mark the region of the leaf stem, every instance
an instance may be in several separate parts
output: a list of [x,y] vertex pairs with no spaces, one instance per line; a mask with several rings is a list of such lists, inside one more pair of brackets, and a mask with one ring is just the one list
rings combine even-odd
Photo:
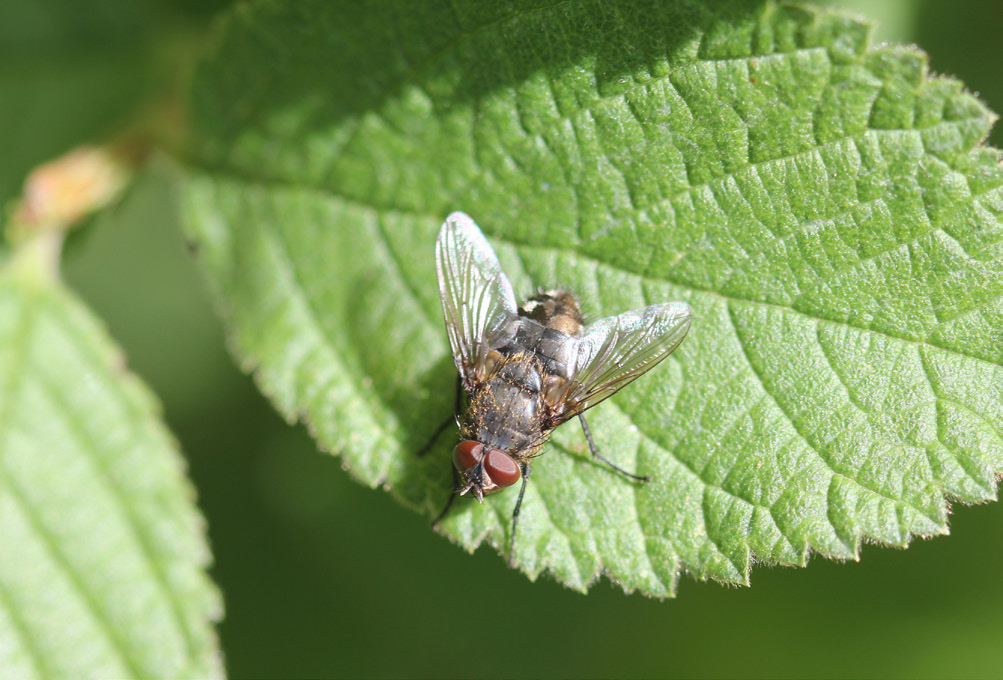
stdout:
[[64,233],[62,229],[47,228],[38,230],[30,237],[17,244],[8,268],[8,274],[25,282],[40,286],[47,286],[59,281],[59,267]]

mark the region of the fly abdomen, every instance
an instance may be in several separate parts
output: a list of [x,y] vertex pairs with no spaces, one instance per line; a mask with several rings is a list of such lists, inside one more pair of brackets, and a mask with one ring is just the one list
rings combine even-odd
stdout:
[[537,362],[532,360],[525,354],[517,354],[500,366],[495,375],[494,379],[515,387],[530,393],[539,393],[542,388],[542,380]]

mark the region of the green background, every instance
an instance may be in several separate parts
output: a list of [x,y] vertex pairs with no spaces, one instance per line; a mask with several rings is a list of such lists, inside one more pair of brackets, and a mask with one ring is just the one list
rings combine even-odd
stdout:
[[[166,417],[190,463],[216,559],[213,575],[224,593],[227,613],[219,633],[232,677],[393,676],[986,677],[1000,677],[1003,589],[998,574],[1003,558],[1003,507],[954,507],[951,537],[916,542],[907,552],[867,546],[858,565],[815,560],[805,569],[753,568],[752,588],[736,589],[683,578],[676,600],[659,602],[624,594],[604,581],[583,597],[543,578],[533,585],[486,548],[471,557],[431,531],[423,518],[350,481],[336,458],[318,453],[302,427],[289,428],[232,364],[197,268],[184,250],[173,193],[171,162],[156,157],[123,201],[71,241],[64,268],[66,278],[104,320],[138,372],[163,399]],[[134,3],[125,18],[106,0],[101,7],[144,30],[129,28],[136,40],[112,44],[102,38],[100,22],[88,32],[54,32],[45,17],[13,16],[49,33],[54,44],[75,44],[77,52],[42,52],[9,31],[0,36],[18,54],[0,72],[6,102],[0,104],[1,139],[16,140],[25,149],[0,161],[0,179],[18,176],[34,159],[30,136],[67,144],[100,132],[126,114],[138,82],[151,91],[167,80],[164,63],[137,68],[153,34],[182,65],[196,47],[210,13],[192,2]],[[890,2],[879,3],[843,3],[882,22],[875,39],[917,43],[931,55],[932,69],[959,77],[995,110],[1003,110],[998,39],[1003,22],[1003,3]],[[26,116],[23,101],[50,113],[75,98],[63,63],[97,74],[81,115]],[[0,20],[18,11],[10,0],[0,7]],[[42,99],[31,99],[32,88],[45,80]]]

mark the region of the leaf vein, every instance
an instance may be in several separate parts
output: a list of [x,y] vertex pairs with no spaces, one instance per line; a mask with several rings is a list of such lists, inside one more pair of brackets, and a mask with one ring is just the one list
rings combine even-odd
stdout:
[[81,598],[93,617],[93,621],[104,634],[124,665],[133,677],[143,677],[142,666],[133,655],[132,651],[117,628],[111,624],[106,612],[88,586],[85,580],[59,546],[58,542],[35,512],[25,493],[20,487],[10,469],[5,465],[6,488],[10,491],[10,497],[14,500],[51,557],[53,563],[66,577],[73,586],[72,591]]
[[132,508],[125,498],[119,485],[115,483],[113,474],[100,454],[101,447],[86,429],[65,399],[62,391],[51,383],[47,376],[39,375],[38,383],[54,405],[64,416],[64,420],[82,445],[83,450],[97,471],[104,486],[115,501],[134,541],[156,584],[168,602],[174,622],[180,633],[185,646],[186,655],[189,659],[194,656],[195,646],[193,634],[184,615],[181,604],[168,582],[166,573],[154,555],[150,537],[138,520]]
[[[819,448],[812,444],[809,436],[800,430],[795,419],[786,411],[778,398],[769,390],[763,377],[743,341],[734,317],[734,311],[729,304],[728,311],[728,317],[731,322],[732,328],[752,373],[757,378],[762,389],[784,415],[794,431],[798,433],[801,440],[833,474],[840,474],[861,488],[898,505],[906,505],[936,524],[941,524],[936,518],[929,517],[924,510],[903,499],[895,498],[880,490],[870,487],[846,472],[836,469]],[[904,525],[900,525],[900,532],[909,534]]]
[[[982,362],[995,367],[1000,365],[978,357],[967,355],[957,350],[929,343],[928,338],[921,341],[893,334],[887,331],[864,327],[847,322],[816,316],[789,306],[743,297],[734,293],[725,293],[690,282],[676,280],[669,276],[656,276],[634,271],[612,261],[607,261],[578,249],[577,253],[582,257],[611,268],[646,279],[670,284],[687,290],[714,295],[725,301],[740,301],[787,310],[817,321],[836,324],[890,338],[898,341],[933,347],[952,354]],[[295,188],[282,181],[274,182],[267,178],[256,177],[243,173],[229,173],[224,167],[209,171],[243,183]],[[507,237],[502,240],[517,247],[528,247],[538,251],[555,248]],[[369,203],[356,201],[344,196],[334,195],[337,200],[376,212],[382,207]],[[323,195],[332,195],[330,191],[324,188],[312,187],[313,192]],[[426,219],[431,223],[436,223],[442,218],[427,214]],[[402,211],[419,217],[421,213]],[[903,245],[899,243],[890,250]],[[286,254],[285,259],[290,260]]]
[[[752,507],[760,507],[769,511],[769,506],[754,502],[737,495],[732,491],[718,484],[705,480],[700,472],[687,461],[679,456],[676,450],[664,447],[648,432],[632,418],[631,414],[613,400],[607,400],[607,404],[614,406],[634,425],[638,433],[654,447],[669,454],[685,469],[691,473],[707,489],[717,489],[737,501]],[[723,551],[708,535],[708,538],[723,558],[733,564],[739,573],[746,573],[739,566],[734,563],[730,556]],[[659,535],[651,534],[645,531],[644,537],[663,538]],[[635,498],[639,498],[639,493],[635,493]],[[640,518],[641,513],[637,512]]]
[[[34,313],[30,308],[21,304],[20,314],[21,318],[17,326],[18,330],[13,342],[9,348],[11,359],[5,371],[11,376],[10,382],[3,386],[4,395],[0,407],[0,434],[8,431],[7,424],[10,419],[16,394],[19,390],[22,373],[19,369],[23,367],[28,350],[31,325],[30,321]],[[24,641],[27,654],[41,677],[50,677],[54,675],[48,667],[46,656],[39,650],[38,640],[11,601],[10,594],[5,584],[0,579],[0,597],[15,627]],[[0,438],[0,465],[7,471],[5,446]],[[0,490],[10,487],[10,476],[8,472],[0,476]]]
[[35,677],[42,678],[49,678],[56,677],[56,673],[47,665],[45,655],[39,647],[38,641],[19,611],[14,605],[7,585],[0,578],[0,605],[5,613],[9,618],[17,635],[23,643],[23,648],[26,652],[31,665],[35,670]]
[[422,302],[418,291],[411,279],[406,275],[404,266],[391,244],[391,240],[385,230],[379,212],[373,216],[373,223],[381,243],[397,273],[397,277],[407,291],[419,312],[429,323],[434,324],[439,320],[431,315]]

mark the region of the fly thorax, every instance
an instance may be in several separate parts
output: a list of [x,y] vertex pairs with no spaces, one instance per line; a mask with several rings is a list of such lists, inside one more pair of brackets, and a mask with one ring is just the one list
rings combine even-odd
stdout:
[[577,333],[583,321],[577,300],[573,294],[564,290],[552,290],[540,294],[529,299],[521,305],[519,312],[520,316],[527,317],[545,326],[552,326],[552,321],[557,319],[563,330],[569,334]]
[[573,337],[548,327],[544,329],[537,341],[535,348],[536,356],[544,364],[544,372],[550,375],[555,375],[567,379],[571,377],[577,350],[577,344]]

